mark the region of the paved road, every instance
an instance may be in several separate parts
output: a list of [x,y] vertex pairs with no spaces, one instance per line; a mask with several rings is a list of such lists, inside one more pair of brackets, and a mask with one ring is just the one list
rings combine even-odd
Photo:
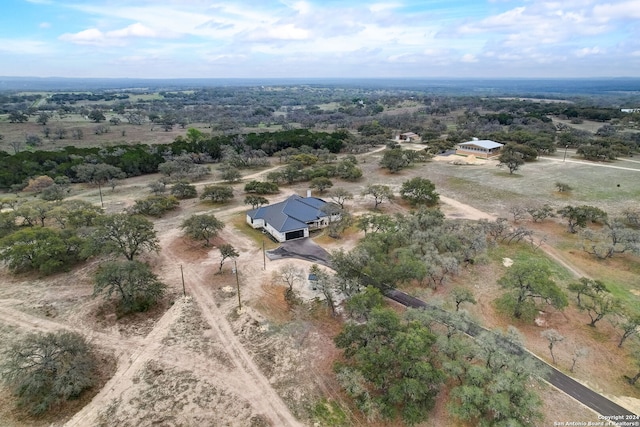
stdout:
[[[511,346],[505,350],[514,353],[521,354],[525,357],[530,357],[541,367],[541,371],[547,370],[550,373],[543,379],[589,408],[601,415],[606,416],[631,416],[638,415],[626,409],[566,375],[522,348],[515,349]],[[386,292],[386,296],[397,302],[408,307],[421,308],[430,310],[443,311],[442,309],[430,305],[423,301],[397,290],[393,289]],[[477,336],[483,332],[490,332],[489,330],[470,322],[467,327],[466,333],[473,337]]]

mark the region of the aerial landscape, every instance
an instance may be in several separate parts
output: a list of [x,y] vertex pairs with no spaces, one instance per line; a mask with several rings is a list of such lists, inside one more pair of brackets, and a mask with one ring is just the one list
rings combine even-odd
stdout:
[[329,426],[640,426],[640,5],[625,0],[547,2],[515,1],[241,1],[7,0],[0,23],[0,426]]

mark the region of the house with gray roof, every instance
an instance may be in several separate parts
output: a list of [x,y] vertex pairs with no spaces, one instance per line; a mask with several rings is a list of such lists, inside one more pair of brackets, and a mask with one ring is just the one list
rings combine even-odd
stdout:
[[500,143],[490,140],[479,140],[475,138],[471,141],[465,142],[457,144],[456,149],[456,154],[467,155],[474,155],[477,157],[490,158],[499,155],[500,151],[504,145]]
[[254,228],[261,228],[279,242],[308,237],[310,230],[322,228],[328,226],[330,222],[338,219],[340,215],[330,215],[321,209],[328,203],[321,199],[309,196],[303,197],[294,194],[281,202],[251,210],[246,213],[246,222]]

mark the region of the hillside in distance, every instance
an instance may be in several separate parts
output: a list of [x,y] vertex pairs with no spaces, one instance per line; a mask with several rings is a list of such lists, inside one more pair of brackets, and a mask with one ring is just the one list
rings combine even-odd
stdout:
[[640,78],[519,79],[462,79],[432,78],[428,79],[406,78],[371,79],[331,78],[324,79],[314,78],[271,79],[265,78],[240,79],[220,78],[183,79],[107,78],[71,78],[49,77],[45,78],[29,77],[0,76],[0,91],[47,91],[112,90],[137,88],[147,90],[153,89],[158,90],[183,89],[209,87],[240,86],[284,86],[307,85],[325,87],[344,87],[381,88],[401,90],[419,90],[437,94],[460,95],[489,95],[496,96],[507,95],[532,96],[536,97],[545,96],[555,97],[571,95],[606,95],[619,94],[636,95],[640,94]]

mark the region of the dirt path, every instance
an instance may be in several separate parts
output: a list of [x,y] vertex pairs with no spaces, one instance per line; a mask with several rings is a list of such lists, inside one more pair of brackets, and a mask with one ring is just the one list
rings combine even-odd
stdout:
[[94,424],[99,413],[103,410],[113,401],[119,398],[126,389],[134,385],[134,377],[146,362],[156,357],[161,345],[161,341],[175,317],[177,310],[175,305],[169,309],[157,323],[152,331],[143,339],[134,346],[129,348],[133,353],[125,352],[118,357],[116,372],[89,404],[76,414],[65,425],[82,427]]
[[498,218],[494,215],[489,214],[473,207],[460,202],[451,198],[440,195],[440,200],[454,210],[452,211],[445,209],[445,214],[449,213],[449,215],[456,218],[460,218],[472,220],[478,220],[485,219],[490,221],[494,221]]
[[135,338],[118,336],[111,334],[94,331],[89,331],[63,323],[58,322],[33,315],[24,312],[7,306],[8,301],[15,305],[15,301],[0,300],[0,322],[19,327],[23,330],[31,332],[56,332],[62,330],[73,331],[85,335],[89,342],[93,342],[118,350],[129,348],[134,348],[139,344],[139,340]]
[[[277,426],[301,426],[272,387],[234,333],[227,319],[216,303],[211,292],[207,287],[206,272],[211,268],[205,263],[192,264],[185,273],[185,280],[187,291],[198,304],[204,317],[214,333],[215,338],[220,342],[228,353],[234,368],[232,374],[244,387],[242,395],[262,414],[268,417]],[[178,238],[178,234],[169,232],[162,238],[163,256],[168,264],[176,265],[189,262],[182,259],[181,254],[172,249],[168,241]]]
[[[225,314],[213,296],[210,284],[213,259],[195,263],[173,247],[172,241],[182,238],[180,233],[170,222],[162,225],[160,237],[162,247],[161,262],[165,268],[185,264],[184,275],[187,292],[199,307],[212,339],[226,354],[222,357],[230,363],[229,367],[216,360],[173,346],[169,352],[163,341],[180,316],[182,300],[172,306],[162,317],[146,337],[139,339],[125,339],[100,336],[99,341],[111,348],[120,343],[116,372],[99,393],[79,412],[67,422],[67,426],[80,426],[92,425],[111,403],[120,401],[129,389],[138,387],[139,377],[147,364],[157,361],[181,371],[187,370],[249,403],[254,411],[278,426],[301,426],[261,372],[256,364],[234,333]],[[57,329],[65,326],[46,321],[44,329]],[[224,420],[224,415],[211,413],[207,416],[220,420]],[[7,314],[0,304],[0,321]],[[41,325],[40,319],[33,319],[35,329]],[[23,320],[21,326],[29,326],[28,320]],[[235,420],[231,425],[242,424],[241,420]],[[169,283],[177,277],[166,277]]]
[[640,168],[635,168],[619,166],[584,161],[574,160],[566,160],[547,157],[539,157],[539,159],[543,159],[545,160],[558,162],[575,163],[590,166],[596,167],[600,167],[624,170],[629,171],[640,172]]

